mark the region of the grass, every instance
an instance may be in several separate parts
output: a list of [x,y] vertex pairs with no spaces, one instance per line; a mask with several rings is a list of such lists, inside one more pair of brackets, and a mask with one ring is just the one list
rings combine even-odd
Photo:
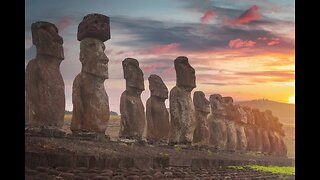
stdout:
[[241,170],[245,168],[249,168],[255,170],[266,172],[270,172],[274,174],[292,175],[295,175],[295,167],[289,166],[267,166],[251,165],[247,165],[245,166],[228,166],[228,168],[240,169]]

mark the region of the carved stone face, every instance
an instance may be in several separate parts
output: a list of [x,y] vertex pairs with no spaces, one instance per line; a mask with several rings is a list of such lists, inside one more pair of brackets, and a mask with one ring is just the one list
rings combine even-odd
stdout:
[[187,91],[191,92],[196,86],[196,82],[195,71],[193,67],[192,68],[188,61],[188,58],[183,56],[180,56],[176,58],[174,62],[176,72],[176,76],[177,80],[176,79],[176,84],[178,87],[182,87],[186,89]]
[[233,102],[233,98],[231,97],[223,97],[223,102],[226,104],[232,104]]
[[137,89],[141,91],[143,91],[145,90],[144,86],[144,82],[143,73],[139,66],[139,64],[137,60],[132,58],[126,58],[122,63],[124,73],[124,77],[126,81],[126,87],[136,88]]
[[223,101],[222,96],[219,94],[212,94],[209,99],[210,103],[212,109],[222,109],[222,106],[221,105]]
[[104,79],[108,79],[108,64],[109,60],[105,53],[104,54],[105,47],[104,43],[100,40],[93,38],[86,38],[81,41],[80,46],[80,60],[82,64],[82,71],[102,78]]
[[160,77],[154,74],[153,74],[148,78],[149,82],[149,88],[151,92],[151,96],[156,96],[160,98],[167,99],[168,97],[168,89]]
[[201,91],[196,91],[195,93],[194,91],[193,102],[196,110],[208,113],[210,113],[210,102],[206,99],[205,94]]
[[247,119],[247,123],[252,125],[255,124],[254,117],[254,116],[250,107],[245,106],[244,108],[243,106],[243,109],[246,113]]
[[64,58],[63,44],[63,40],[61,36],[59,36],[57,27],[53,24],[48,22],[39,21],[34,23],[31,25],[33,44],[36,46],[38,55],[45,55],[57,58],[62,61]]

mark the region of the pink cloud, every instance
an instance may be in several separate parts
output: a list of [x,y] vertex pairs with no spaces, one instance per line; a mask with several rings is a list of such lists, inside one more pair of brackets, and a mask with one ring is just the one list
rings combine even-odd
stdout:
[[145,50],[140,51],[139,55],[140,54],[142,55],[151,54],[161,54],[166,53],[173,50],[177,49],[177,47],[181,44],[175,43],[169,43],[171,44],[162,45],[158,45],[152,48]]
[[266,44],[269,46],[271,46],[276,45],[280,43],[279,41],[271,41]]
[[64,16],[55,23],[57,27],[59,30],[60,31],[62,31],[63,30],[71,24],[71,18],[67,16]]
[[207,10],[200,19],[200,20],[202,24],[207,24],[212,17],[216,15],[215,14],[212,10]]
[[163,63],[153,63],[151,64],[141,64],[140,67],[143,71],[145,73],[152,73],[156,71],[154,70],[160,69],[164,69],[168,68],[168,65]]
[[260,8],[256,5],[254,5],[252,6],[239,16],[236,18],[232,20],[225,18],[224,22],[225,24],[238,25],[247,24],[252,21],[260,19],[261,15],[260,14]]
[[271,38],[271,40],[275,41],[279,41],[281,39],[279,38]]
[[259,37],[257,40],[265,41],[269,39],[266,37]]
[[230,40],[229,43],[229,47],[234,48],[238,48],[251,47],[255,46],[256,42],[249,40],[242,40],[238,38],[239,39]]

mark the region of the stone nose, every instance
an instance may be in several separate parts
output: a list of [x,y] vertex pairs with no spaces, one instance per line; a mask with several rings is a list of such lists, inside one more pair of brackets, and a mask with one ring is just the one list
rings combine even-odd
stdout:
[[100,60],[103,64],[107,64],[109,61],[108,57],[103,53],[102,53],[100,57]]
[[58,44],[63,44],[63,38],[62,37],[58,35],[59,36],[56,36],[55,40],[56,38],[56,42],[60,43]]

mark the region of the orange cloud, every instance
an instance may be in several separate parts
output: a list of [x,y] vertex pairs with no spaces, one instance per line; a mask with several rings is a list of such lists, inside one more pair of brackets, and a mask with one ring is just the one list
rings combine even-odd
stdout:
[[212,10],[207,10],[200,19],[200,20],[202,24],[207,24],[212,17],[216,15],[215,14]]
[[177,47],[181,44],[175,43],[169,43],[171,44],[161,45],[157,45],[154,47],[150,49],[140,51],[139,55],[154,54],[156,55],[166,53],[173,50],[177,49]]
[[255,46],[256,42],[249,40],[242,40],[238,38],[239,39],[230,40],[229,43],[229,47],[234,48],[238,48],[251,47]]

